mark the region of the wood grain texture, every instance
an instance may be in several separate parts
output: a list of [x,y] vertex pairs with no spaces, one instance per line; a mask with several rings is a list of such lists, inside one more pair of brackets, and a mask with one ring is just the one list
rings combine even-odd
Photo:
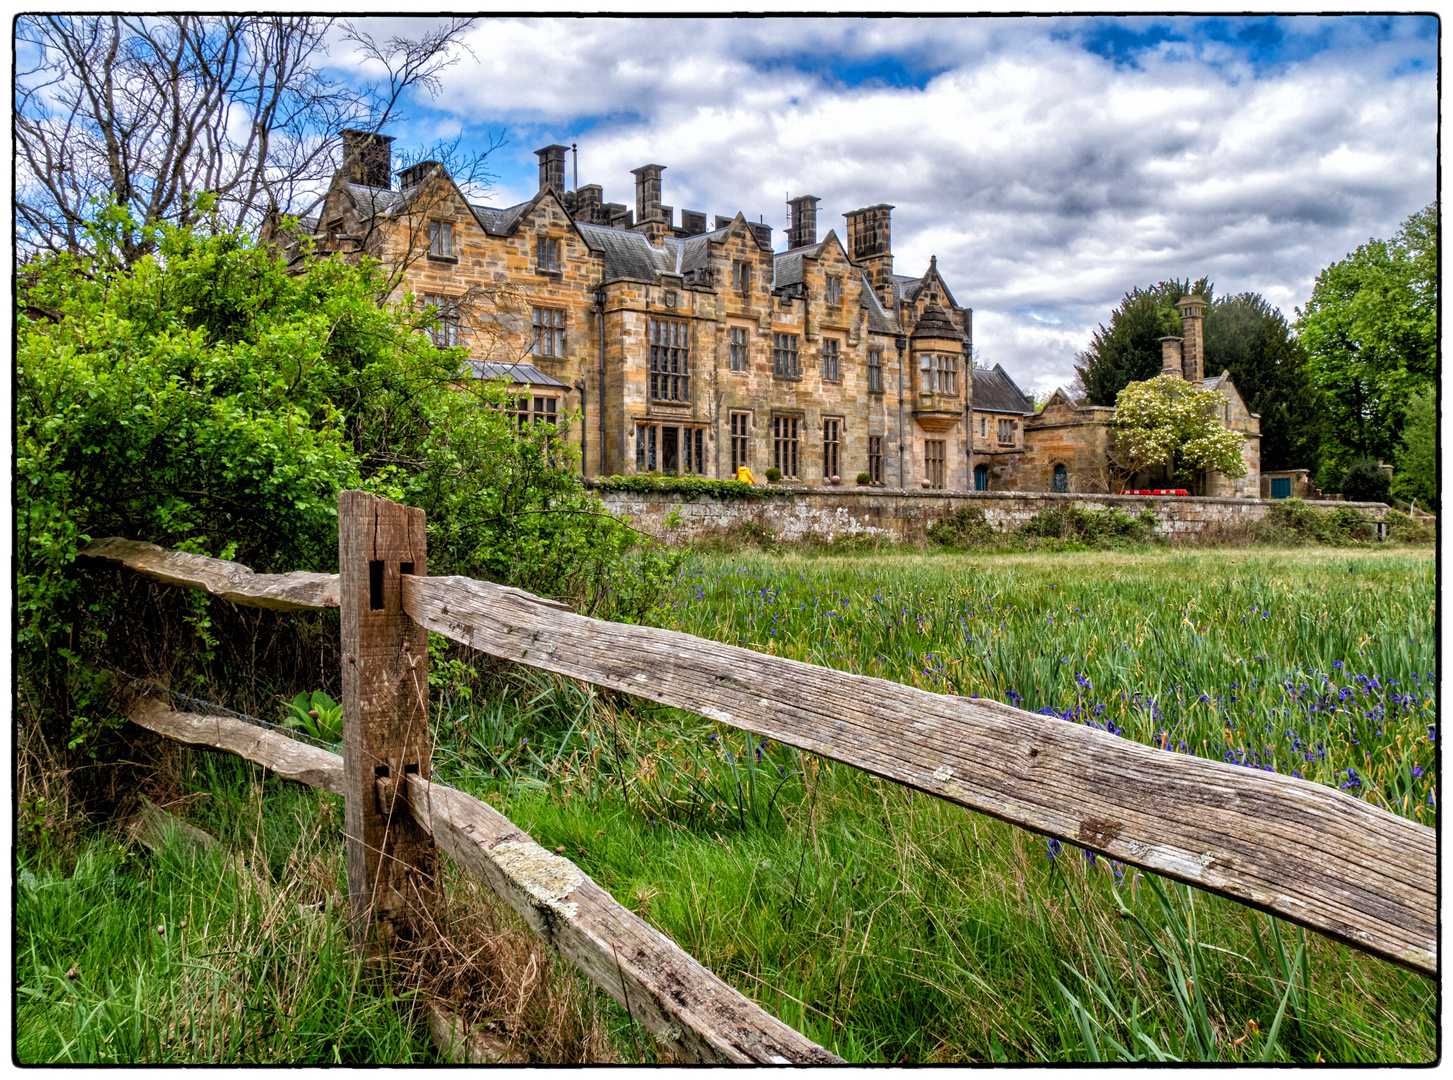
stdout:
[[[689,1060],[776,1063],[827,1063],[841,1060],[785,1025],[712,974],[667,937],[624,908],[571,861],[547,852],[494,808],[462,792],[410,775],[401,809],[423,824],[442,850],[493,889],[536,930],[679,1054]],[[310,786],[342,794],[345,774],[343,757],[238,720],[175,712],[153,699],[142,699],[129,715],[140,726],[186,743],[229,751]]]
[[1425,974],[1437,974],[1436,832],[1320,784],[1153,748],[1094,729],[984,700],[952,697],[759,653],[667,630],[609,623],[568,613],[519,591],[463,577],[406,581],[403,608],[426,628],[484,652],[680,708],[858,768],[1019,825],[1273,913]]
[[464,793],[409,776],[408,798],[415,819],[432,822],[435,843],[458,863],[482,879],[540,934],[678,1054],[692,1062],[831,1064],[841,1060],[775,1018],[703,967],[666,936],[626,909],[569,860],[547,851],[492,807]]
[[190,553],[173,551],[148,543],[112,537],[94,541],[78,552],[79,556],[117,561],[144,575],[165,583],[200,590],[240,605],[283,610],[314,610],[339,607],[338,575],[297,571],[285,574],[257,574],[241,564]]
[[180,742],[227,751],[263,765],[282,777],[338,794],[343,794],[342,758],[338,755],[255,725],[233,719],[174,711],[156,699],[143,698],[135,702],[128,713],[128,718],[137,725]]
[[377,780],[381,776],[396,781],[410,771],[428,779],[433,738],[428,718],[428,633],[402,610],[400,580],[426,574],[425,513],[405,507],[362,491],[348,490],[339,493],[339,591],[342,656],[342,711],[347,872],[354,932],[360,943],[369,939],[376,922],[385,946],[396,934],[409,932],[415,905],[429,902],[436,876],[436,857],[431,837],[400,806],[379,803]]

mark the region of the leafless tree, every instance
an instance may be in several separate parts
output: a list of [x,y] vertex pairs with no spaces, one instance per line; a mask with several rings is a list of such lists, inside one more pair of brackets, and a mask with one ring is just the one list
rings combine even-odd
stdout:
[[[152,229],[162,223],[193,225],[203,212],[197,197],[206,193],[225,227],[255,228],[271,216],[296,211],[303,197],[323,190],[337,165],[338,133],[348,127],[372,132],[401,120],[400,109],[414,90],[437,94],[440,73],[456,60],[471,19],[437,21],[419,38],[392,37],[380,43],[354,25],[342,24],[342,36],[368,69],[381,67],[384,76],[359,88],[329,74],[324,65],[333,20],[309,16],[261,15],[33,15],[17,20],[15,110],[17,157],[16,230],[20,257],[47,251],[85,251],[85,226],[101,203],[120,203],[135,224],[122,238],[121,254],[129,263],[152,249]],[[471,167],[483,180],[483,155]]]

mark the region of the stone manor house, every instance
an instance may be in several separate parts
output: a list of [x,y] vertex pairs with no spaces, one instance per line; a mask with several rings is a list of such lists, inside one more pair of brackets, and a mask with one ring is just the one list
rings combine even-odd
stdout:
[[[394,175],[387,135],[344,132],[344,161],[325,197],[300,223],[322,251],[366,252],[401,270],[399,291],[439,310],[435,341],[469,348],[475,377],[507,379],[519,389],[522,416],[545,422],[577,409],[585,475],[658,472],[730,478],[745,463],[760,481],[774,467],[788,483],[852,485],[861,472],[883,487],[1039,491],[1105,491],[1110,480],[1104,456],[1112,410],[1078,406],[1058,391],[1040,413],[1003,368],[976,369],[972,362],[972,310],[959,305],[933,260],[918,277],[894,273],[889,205],[880,203],[847,213],[844,233],[819,236],[814,195],[792,198],[786,251],[772,252],[772,227],[737,214],[708,221],[704,213],[662,204],[662,165],[635,168],[635,207],[605,202],[600,184],[565,189],[565,146],[539,149],[539,191],[523,204],[500,209],[469,202],[439,162],[420,162]],[[1227,377],[1203,380],[1226,395],[1225,421],[1247,436],[1247,479],[1209,478],[1208,493],[1255,494],[1257,425]],[[1165,341],[1166,366],[1200,382],[1202,302],[1183,302],[1186,336]]]

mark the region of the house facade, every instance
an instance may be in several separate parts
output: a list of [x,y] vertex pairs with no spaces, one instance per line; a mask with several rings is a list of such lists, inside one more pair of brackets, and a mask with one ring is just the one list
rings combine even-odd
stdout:
[[[799,484],[853,484],[861,473],[878,486],[936,489],[1049,490],[1071,466],[1036,441],[1050,430],[1003,368],[972,369],[972,311],[958,303],[933,260],[918,277],[896,274],[891,245],[891,205],[877,204],[847,213],[844,231],[819,237],[815,196],[792,198],[786,250],[773,253],[772,228],[738,213],[707,223],[706,214],[662,203],[662,164],[634,169],[634,207],[604,201],[600,184],[566,190],[563,145],[539,149],[539,189],[529,201],[503,209],[472,203],[438,162],[423,162],[392,174],[388,136],[345,131],[343,165],[318,207],[300,223],[321,251],[371,254],[397,270],[397,295],[437,309],[436,342],[467,347],[475,376],[507,379],[519,388],[523,409],[545,422],[578,410],[586,476],[656,472],[730,478],[744,464],[761,480],[770,468]],[[1097,417],[1064,425],[1090,444],[1080,455],[1094,456]],[[1074,464],[1074,486],[1090,483],[1092,468]]]

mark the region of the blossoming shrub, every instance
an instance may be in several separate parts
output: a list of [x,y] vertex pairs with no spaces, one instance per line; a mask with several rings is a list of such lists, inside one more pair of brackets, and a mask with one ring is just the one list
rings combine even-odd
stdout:
[[1117,396],[1110,451],[1113,463],[1126,477],[1160,467],[1188,486],[1197,483],[1204,469],[1213,468],[1230,478],[1245,476],[1244,437],[1222,425],[1220,415],[1225,399],[1216,391],[1204,390],[1173,375],[1165,375],[1128,385]]

